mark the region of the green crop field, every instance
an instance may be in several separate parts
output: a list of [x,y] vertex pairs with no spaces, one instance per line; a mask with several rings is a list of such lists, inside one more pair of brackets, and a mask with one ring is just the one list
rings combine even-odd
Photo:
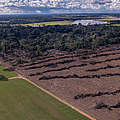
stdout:
[[0,21],[0,23],[9,23],[9,21]]
[[120,26],[120,24],[112,24],[112,26]]
[[70,21],[53,21],[51,22],[42,22],[38,23],[26,24],[22,24],[23,26],[26,25],[30,26],[39,25],[69,25],[73,23]]
[[[52,97],[48,95],[36,87],[32,85],[26,81],[22,79],[8,79],[8,81],[3,81],[0,79],[0,120],[87,120],[89,119],[83,116],[66,105],[58,101]],[[8,75],[11,75],[11,72],[8,74],[8,71],[5,77],[9,77]],[[4,70],[4,67],[0,67],[0,71]],[[2,71],[0,75],[5,75],[4,71],[3,73]]]

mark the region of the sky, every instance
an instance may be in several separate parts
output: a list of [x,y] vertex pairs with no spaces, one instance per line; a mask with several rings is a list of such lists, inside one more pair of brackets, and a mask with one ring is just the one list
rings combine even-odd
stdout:
[[82,12],[120,12],[120,0],[1,0],[0,3],[0,14],[24,13],[65,13]]

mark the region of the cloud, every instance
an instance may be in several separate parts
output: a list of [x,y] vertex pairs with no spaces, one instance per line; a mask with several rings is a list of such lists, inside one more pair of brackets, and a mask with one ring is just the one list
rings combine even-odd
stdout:
[[42,13],[53,12],[57,13],[62,12],[90,12],[94,11],[98,12],[103,11],[111,11],[115,10],[120,11],[120,0],[3,0],[1,1],[0,2],[0,13]]

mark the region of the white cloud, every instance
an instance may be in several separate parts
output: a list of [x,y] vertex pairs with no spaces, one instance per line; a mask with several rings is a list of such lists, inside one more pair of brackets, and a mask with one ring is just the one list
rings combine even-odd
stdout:
[[[40,13],[44,10],[45,11],[44,7],[48,8],[45,10],[52,11],[57,11],[56,7],[57,8],[59,8],[64,10],[67,9],[66,11],[68,11],[68,9],[72,9],[69,11],[73,10],[71,11],[75,10],[80,11],[86,10],[84,11],[89,10],[119,10],[120,12],[120,0],[4,0],[0,1],[0,13],[4,12],[5,13],[20,13],[33,11],[34,12]],[[55,8],[55,10],[54,9],[50,10],[52,9],[50,8]],[[43,6],[43,10],[41,9]]]

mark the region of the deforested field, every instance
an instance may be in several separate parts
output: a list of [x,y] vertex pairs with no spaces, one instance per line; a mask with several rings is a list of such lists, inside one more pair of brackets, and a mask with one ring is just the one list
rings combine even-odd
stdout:
[[[18,79],[16,74],[9,69],[0,66],[0,120],[90,120],[77,112],[73,110],[67,106],[58,101],[52,97],[41,91],[41,90],[22,79]],[[15,76],[16,78],[16,79],[14,78]]]
[[93,52],[87,51],[76,53],[70,54],[64,53],[66,52],[53,51],[47,56],[42,57],[38,57],[36,61],[25,63],[21,65],[16,66],[18,72],[25,75],[26,76],[31,80],[46,89],[53,93],[59,97],[67,101],[79,109],[82,110],[90,115],[94,117],[98,120],[118,120],[120,117],[120,82],[120,45],[115,45],[117,46],[113,46],[106,48],[102,48],[99,50]]

